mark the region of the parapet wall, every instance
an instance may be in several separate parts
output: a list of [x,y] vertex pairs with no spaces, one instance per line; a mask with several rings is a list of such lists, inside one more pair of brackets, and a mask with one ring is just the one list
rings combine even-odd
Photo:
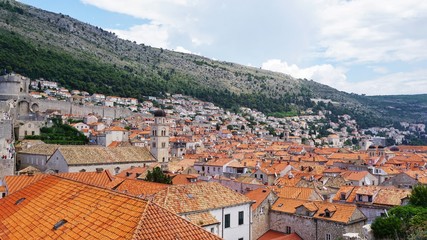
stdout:
[[63,101],[55,101],[38,99],[34,99],[33,102],[37,103],[39,107],[39,112],[44,112],[49,109],[50,110],[57,110],[61,112],[61,114],[70,114],[82,116],[85,116],[92,113],[108,118],[112,118],[127,117],[131,115],[132,111],[128,109],[122,108],[118,108],[99,106],[85,106]]

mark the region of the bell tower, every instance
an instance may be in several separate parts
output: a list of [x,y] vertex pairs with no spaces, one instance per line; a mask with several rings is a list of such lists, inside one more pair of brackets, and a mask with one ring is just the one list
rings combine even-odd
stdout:
[[150,151],[155,158],[156,158],[159,163],[169,163],[169,127],[166,121],[166,114],[163,110],[159,110],[154,112],[154,124],[151,128],[150,143]]

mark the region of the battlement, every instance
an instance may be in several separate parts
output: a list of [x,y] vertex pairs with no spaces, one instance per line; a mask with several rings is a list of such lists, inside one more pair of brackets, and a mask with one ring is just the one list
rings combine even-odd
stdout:
[[0,77],[0,100],[16,99],[17,98],[22,95],[28,95],[29,91],[30,79],[25,77],[18,74],[15,74],[11,73],[13,74],[9,74],[1,76]]

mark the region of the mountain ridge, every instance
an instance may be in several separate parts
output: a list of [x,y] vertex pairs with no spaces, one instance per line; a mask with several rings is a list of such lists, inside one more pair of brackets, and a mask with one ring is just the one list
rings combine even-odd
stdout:
[[[118,38],[115,34],[64,15],[50,12],[13,1],[0,0],[0,27],[3,39],[2,48],[17,49],[21,46],[34,55],[25,60],[17,54],[3,52],[0,61],[0,68],[9,67],[31,77],[43,77],[58,81],[69,87],[78,87],[87,84],[87,90],[93,93],[97,86],[105,93],[111,93],[114,87],[120,95],[131,92],[134,96],[140,98],[144,95],[160,95],[166,92],[187,94],[205,100],[214,102],[228,108],[242,106],[256,108],[267,113],[296,110],[301,111],[312,106],[310,98],[324,98],[339,102],[348,112],[365,116],[370,116],[378,122],[377,118],[384,114],[366,105],[376,101],[363,96],[343,92],[310,80],[294,78],[288,75],[229,62],[217,61],[197,55],[175,52],[166,49],[156,48]],[[53,56],[63,71],[58,71],[48,64],[49,53]],[[82,73],[65,73],[67,65],[62,63],[67,62],[73,69]],[[91,69],[105,69],[110,75],[102,74],[97,71],[91,76]],[[39,59],[45,54],[46,60]],[[33,66],[38,66],[39,70],[34,68],[29,70]],[[11,46],[14,41],[20,42]],[[100,75],[98,79],[95,75]]]

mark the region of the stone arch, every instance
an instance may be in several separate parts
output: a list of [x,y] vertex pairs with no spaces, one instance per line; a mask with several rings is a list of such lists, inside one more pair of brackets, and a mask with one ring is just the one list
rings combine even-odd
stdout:
[[35,113],[39,111],[39,105],[36,103],[32,103],[30,109],[31,112]]
[[18,104],[18,114],[21,116],[25,116],[29,114],[30,110],[30,105],[28,101],[20,101]]

